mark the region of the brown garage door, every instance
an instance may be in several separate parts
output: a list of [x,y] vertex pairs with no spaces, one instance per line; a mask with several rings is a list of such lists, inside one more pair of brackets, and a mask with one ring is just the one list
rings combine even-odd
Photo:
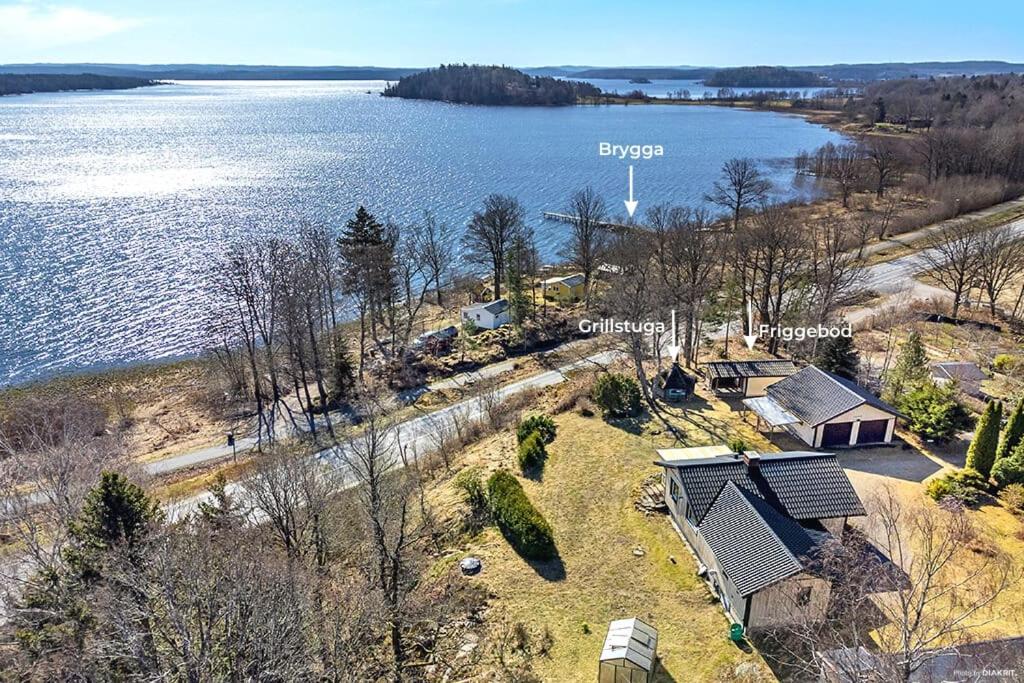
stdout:
[[857,444],[884,443],[887,430],[888,420],[877,420],[863,421],[860,423],[857,440]]
[[832,423],[823,425],[823,436],[821,444],[822,447],[832,447],[849,445],[852,428],[852,422],[844,422],[840,423]]

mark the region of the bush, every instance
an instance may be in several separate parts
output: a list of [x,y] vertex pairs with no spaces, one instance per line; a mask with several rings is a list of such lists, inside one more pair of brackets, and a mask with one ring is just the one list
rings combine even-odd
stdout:
[[1004,490],[1000,493],[1000,497],[1008,507],[1015,511],[1024,511],[1024,484],[1018,483],[1014,483],[1006,486]]
[[556,427],[554,422],[551,417],[544,415],[533,415],[520,422],[517,428],[517,443],[522,444],[532,432],[538,432],[544,444],[552,443],[556,435]]
[[1018,361],[1016,357],[1010,354],[1002,353],[996,355],[993,360],[992,363],[994,370],[1000,373],[1005,374],[1012,372],[1016,368]]
[[600,376],[594,384],[593,397],[594,401],[602,410],[606,417],[632,417],[638,415],[641,410],[641,395],[639,387],[636,381],[623,375],[614,373],[608,373]]
[[988,478],[977,470],[970,467],[966,467],[961,470],[951,475],[955,481],[966,486],[982,491],[988,491],[990,487]]
[[517,552],[528,559],[546,560],[556,556],[552,530],[549,524],[530,502],[518,481],[508,471],[499,470],[490,477],[487,484],[488,498],[493,517],[499,528]]
[[955,385],[939,386],[932,382],[925,382],[899,398],[897,405],[909,417],[909,429],[923,438],[941,441],[946,440],[970,425],[970,418],[967,412],[955,397]]
[[487,498],[479,467],[470,467],[459,473],[453,480],[453,485],[462,493],[464,501],[475,511],[485,510],[487,506]]
[[745,441],[740,437],[734,437],[727,442],[728,448],[734,453],[740,454],[747,450],[748,447]]
[[992,472],[992,476],[996,483],[998,489],[1003,489],[1013,484],[1024,484],[1024,455],[1021,454],[1024,449],[1018,448],[1012,456],[998,460],[993,467]]
[[950,499],[954,499],[966,505],[970,505],[977,502],[979,495],[976,489],[963,483],[958,477],[958,473],[951,473],[932,480],[926,485],[926,494],[934,500],[942,502]]
[[517,458],[520,468],[524,473],[542,467],[547,457],[545,445],[540,433],[536,431],[532,431],[519,445],[518,449]]

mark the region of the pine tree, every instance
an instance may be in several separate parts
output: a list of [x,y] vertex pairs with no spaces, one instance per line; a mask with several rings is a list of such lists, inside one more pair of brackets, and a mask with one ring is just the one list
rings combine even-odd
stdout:
[[851,337],[840,336],[827,338],[820,343],[813,363],[821,369],[850,380],[856,380],[860,359]]
[[515,236],[508,251],[505,270],[506,282],[506,295],[509,302],[511,319],[518,324],[523,323],[530,311],[530,297],[528,293],[526,281],[530,272],[530,261],[532,254],[531,236],[524,231]]
[[68,554],[69,561],[82,576],[98,576],[102,554],[115,549],[123,549],[131,559],[137,559],[137,551],[149,534],[153,525],[162,521],[163,516],[158,504],[154,501],[138,486],[119,473],[113,472],[103,472],[99,484],[88,493],[79,516],[70,526],[70,534],[74,543]]
[[985,477],[989,477],[995,461],[1002,415],[1001,403],[997,401],[991,401],[987,406],[977,424],[974,437],[968,450],[966,463],[967,467],[975,469]]
[[911,333],[901,349],[894,367],[886,375],[886,387],[883,397],[887,400],[894,403],[904,394],[913,390],[929,378],[927,355],[920,335],[916,330]]
[[1017,403],[1014,409],[1010,414],[1005,427],[1000,437],[999,444],[996,451],[996,459],[997,461],[1003,458],[1010,457],[1024,437],[1024,398],[1021,398]]
[[350,402],[355,388],[355,371],[344,335],[339,332],[334,332],[330,353],[328,379],[329,383],[328,392],[329,409],[332,409],[343,406]]

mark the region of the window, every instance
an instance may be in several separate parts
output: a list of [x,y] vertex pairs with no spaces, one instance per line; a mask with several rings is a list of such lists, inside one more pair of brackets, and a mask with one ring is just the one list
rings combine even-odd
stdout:
[[811,594],[812,590],[811,587],[801,587],[798,591],[796,598],[797,605],[802,607],[807,606],[810,602]]
[[678,502],[680,495],[680,489],[676,480],[670,476],[669,479],[669,490],[670,496],[673,502]]

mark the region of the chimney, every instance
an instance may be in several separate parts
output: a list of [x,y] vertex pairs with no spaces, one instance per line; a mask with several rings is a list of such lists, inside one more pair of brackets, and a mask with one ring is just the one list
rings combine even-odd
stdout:
[[742,453],[744,463],[750,468],[755,468],[759,466],[761,455],[755,451],[747,450]]

